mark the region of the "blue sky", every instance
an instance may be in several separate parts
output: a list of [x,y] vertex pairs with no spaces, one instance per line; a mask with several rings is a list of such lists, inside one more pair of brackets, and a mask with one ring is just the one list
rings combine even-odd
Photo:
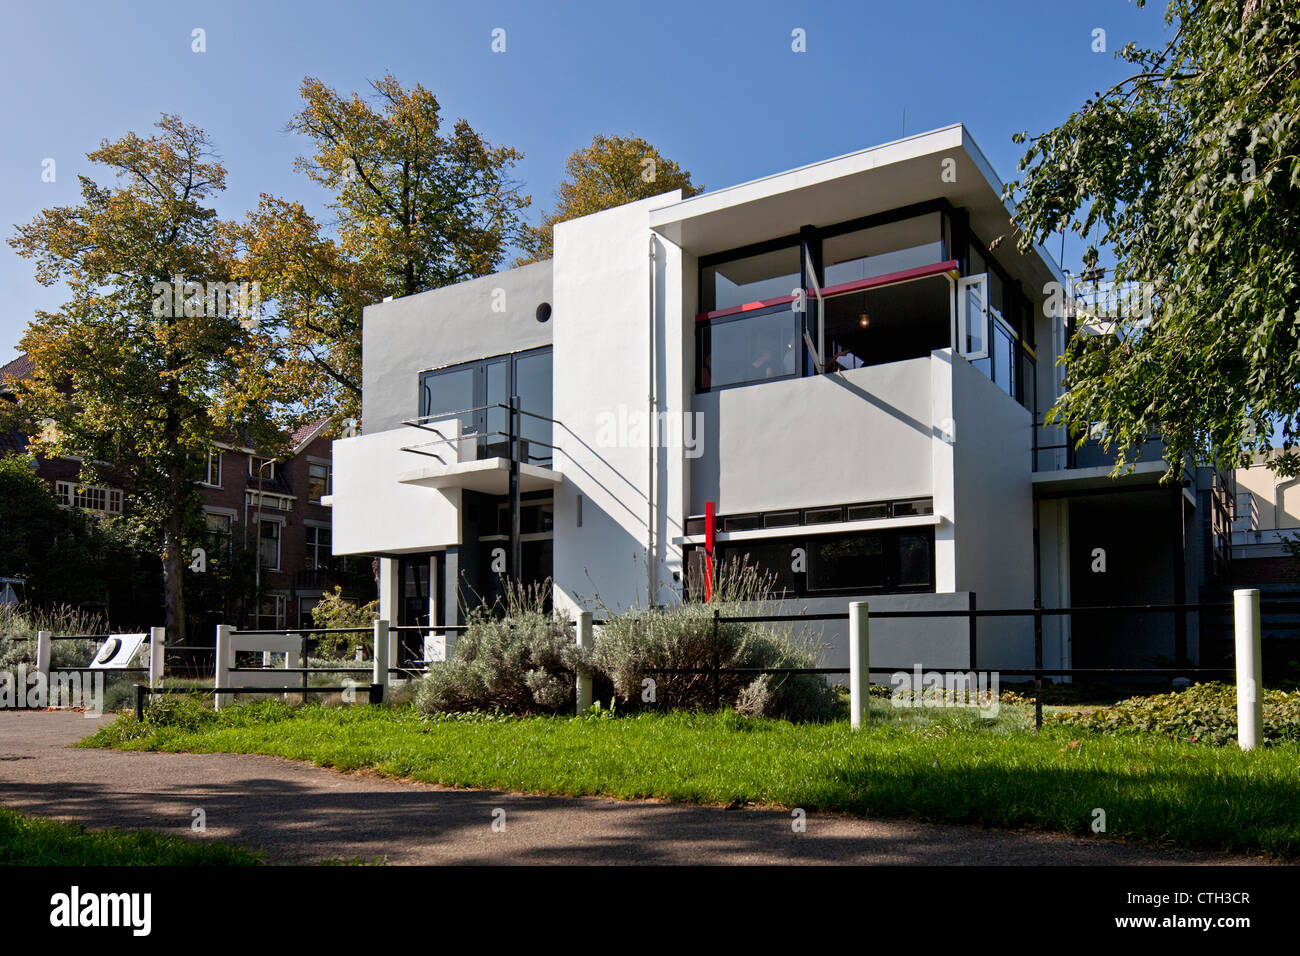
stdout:
[[[1139,9],[1127,0],[967,2],[722,3],[464,2],[110,2],[6,3],[0,15],[0,184],[0,227],[5,239],[42,209],[78,201],[78,173],[107,180],[84,156],[102,140],[133,130],[146,135],[161,112],[175,112],[210,133],[228,170],[228,189],[217,204],[224,216],[241,217],[263,191],[302,201],[321,214],[326,196],[292,166],[307,144],[283,129],[298,106],[298,86],[306,74],[348,93],[391,71],[405,86],[419,82],[438,97],[448,122],[462,116],[488,138],[526,153],[515,173],[533,196],[532,222],[550,205],[567,156],[599,133],[643,136],[714,189],[951,123],[964,122],[1003,179],[1013,178],[1021,149],[1010,142],[1013,131],[1048,129],[1089,97],[1125,74],[1112,53],[1131,40],[1151,47],[1165,37],[1162,4]],[[35,309],[56,310],[63,296],[34,282],[31,266],[0,245],[0,362],[8,361]],[[492,30],[506,30],[506,53],[491,52]],[[41,182],[43,159],[56,160],[56,182]],[[191,52],[191,31],[206,32],[206,53]],[[792,52],[791,32],[805,30],[807,52]],[[1096,29],[1106,30],[1106,53],[1092,52]],[[1065,265],[1075,265],[1080,245],[1067,242]]]

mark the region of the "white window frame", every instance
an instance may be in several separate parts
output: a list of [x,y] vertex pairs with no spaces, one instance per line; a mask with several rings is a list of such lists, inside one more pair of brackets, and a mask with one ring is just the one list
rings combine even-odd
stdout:
[[[332,494],[332,461],[310,457],[307,460],[308,464],[307,481],[307,499],[309,503],[320,504],[322,498]],[[311,484],[312,480],[311,471],[312,466],[319,466],[325,468],[325,488],[321,496],[317,498],[311,497]]]
[[[960,277],[956,283],[957,309],[957,340],[958,354],[970,361],[977,361],[989,357],[992,334],[989,305],[988,273],[981,273],[977,275]],[[981,341],[983,347],[979,350],[968,348],[970,338],[969,334],[972,318],[969,314],[967,291],[972,289],[976,290],[980,306],[980,312],[975,318],[983,330]]]
[[[123,513],[124,493],[119,489],[103,485],[84,485],[70,481],[57,481],[55,490],[61,507],[118,515]],[[103,497],[102,507],[94,502],[90,493],[102,493]]]
[[278,572],[282,570],[283,554],[283,537],[285,526],[283,519],[265,516],[261,516],[258,520],[257,535],[257,561],[262,562],[262,543],[261,528],[263,524],[271,524],[277,526],[278,530],[276,536],[275,563],[272,567],[264,564],[261,565],[263,571]]
[[[269,592],[264,594],[254,611],[254,630],[282,631],[287,629],[287,595],[282,592]],[[264,616],[262,609],[262,604],[268,601],[275,602],[276,611],[271,615],[274,619],[273,623],[267,628],[262,628],[262,620]]]
[[[256,478],[263,478],[267,480],[274,480],[277,463],[277,459],[263,457],[250,454],[248,460],[248,469],[249,477]],[[270,469],[263,467],[269,463]]]
[[[207,487],[222,488],[222,451],[216,447],[209,450],[206,465],[205,479],[199,483]],[[215,455],[215,470],[216,480],[212,482],[214,457]]]

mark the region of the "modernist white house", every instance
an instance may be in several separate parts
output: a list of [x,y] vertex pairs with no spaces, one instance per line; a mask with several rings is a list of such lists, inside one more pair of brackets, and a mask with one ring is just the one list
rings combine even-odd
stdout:
[[[1205,515],[1211,487],[1158,488],[1159,450],[1124,480],[1108,480],[1106,461],[1069,450],[1061,433],[1035,426],[1060,390],[1056,360],[1071,330],[1044,310],[1045,293],[1066,279],[1045,252],[992,243],[1011,227],[998,178],[964,127],[955,125],[687,199],[676,191],[557,225],[553,259],[366,308],[363,335],[364,407],[361,434],[334,443],[334,552],[380,557],[382,614],[394,622],[433,626],[459,623],[467,603],[494,599],[504,572],[532,580],[553,577],[556,607],[598,609],[681,601],[695,589],[709,539],[718,559],[739,556],[774,575],[788,611],[843,611],[850,600],[869,600],[872,610],[986,608],[1190,600],[1211,566]],[[980,667],[1032,665],[1032,630],[1027,619],[981,619],[975,642],[966,619],[885,619],[871,626],[872,665],[968,667],[974,646]],[[1137,642],[1113,624],[1048,620],[1044,665],[1137,664],[1157,652],[1197,659],[1195,624],[1143,620]],[[509,398],[519,396],[518,528],[512,528]],[[842,627],[827,626],[828,664],[848,661]],[[404,657],[444,652],[436,633],[425,647],[404,647]]]

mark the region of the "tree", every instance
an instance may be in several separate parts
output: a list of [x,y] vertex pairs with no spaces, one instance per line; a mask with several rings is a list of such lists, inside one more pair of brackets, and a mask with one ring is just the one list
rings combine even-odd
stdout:
[[553,255],[553,228],[558,223],[681,188],[685,197],[697,195],[705,188],[693,184],[689,173],[641,138],[597,135],[589,146],[574,152],[566,162],[565,175],[557,191],[558,205],[554,211],[544,216],[539,226],[528,229],[521,246],[526,253],[517,260],[516,265],[548,259]]
[[310,138],[314,155],[298,159],[296,166],[334,195],[329,208],[338,215],[337,236],[329,236],[302,205],[265,195],[242,229],[245,269],[260,278],[280,326],[276,360],[282,380],[305,403],[305,416],[355,417],[360,411],[362,307],[388,296],[405,296],[494,272],[523,227],[519,212],[532,201],[520,192],[508,173],[522,155],[512,148],[491,145],[462,118],[446,131],[437,99],[419,84],[407,91],[390,74],[373,84],[380,103],[377,109],[356,94],[347,99],[310,76],[301,85],[304,108],[289,122],[289,129]]
[[99,614],[120,627],[148,627],[157,623],[156,610],[162,593],[156,558],[151,559],[147,543],[138,538],[121,518],[61,508],[48,482],[36,473],[36,461],[31,455],[11,454],[0,458],[0,576],[24,576],[23,598],[31,605],[49,608],[64,605]]
[[[1160,49],[1125,46],[1116,56],[1132,65],[1132,75],[1092,98],[1057,127],[1035,138],[1015,137],[1029,146],[1019,166],[1023,177],[1006,191],[1017,199],[1018,241],[1022,248],[1067,228],[1086,238],[1095,228],[1114,257],[1114,280],[1145,290],[1131,299],[1150,304],[1088,336],[1078,336],[1065,360],[1066,391],[1048,418],[1068,425],[1081,442],[1099,424],[1109,447],[1120,450],[1117,471],[1129,465],[1131,450],[1152,434],[1164,440],[1171,464],[1169,480],[1181,475],[1184,455],[1226,467],[1243,466],[1279,430],[1285,451],[1274,464],[1283,474],[1295,474],[1300,461],[1294,451],[1300,412],[1300,62],[1300,23],[1293,6],[1281,0],[1170,0],[1165,19],[1173,37]],[[1095,241],[1085,253],[1085,266],[1096,267],[1100,248]]]
[[48,286],[63,281],[70,297],[58,313],[39,312],[21,339],[35,366],[32,377],[14,384],[33,452],[82,458],[85,479],[92,480],[107,461],[124,484],[134,523],[159,542],[165,593],[165,622],[172,640],[183,639],[185,616],[182,584],[187,530],[196,524],[199,501],[195,483],[213,439],[239,430],[269,455],[278,451],[284,439],[270,418],[271,379],[259,366],[256,284],[235,284],[233,231],[205,202],[224,188],[225,171],[213,158],[204,131],[165,114],[150,139],[131,133],[88,154],[89,159],[114,171],[119,185],[105,186],[81,176],[81,205],[46,209],[9,241],[19,254],[35,261],[37,280]]

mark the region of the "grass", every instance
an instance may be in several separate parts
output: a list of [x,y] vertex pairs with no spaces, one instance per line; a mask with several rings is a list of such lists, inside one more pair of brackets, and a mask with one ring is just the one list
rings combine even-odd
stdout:
[[[170,702],[165,723],[120,718],[81,745],[169,751],[256,753],[305,760],[346,771],[365,768],[390,776],[457,786],[553,794],[665,799],[718,805],[736,802],[937,822],[1039,830],[1199,849],[1300,857],[1300,744],[1279,743],[1248,754],[1231,747],[1211,747],[1152,737],[1112,736],[1048,724],[1039,736],[1031,732],[1032,708],[1004,705],[997,719],[985,719],[968,710],[895,710],[886,700],[872,699],[873,724],[855,733],[845,723],[801,724],[741,717],[732,712],[522,718],[468,715],[427,719],[408,707],[293,707],[270,701],[213,712],[194,702]],[[1105,810],[1107,830],[1101,837],[1091,832],[1095,807]]]
[[252,865],[262,862],[257,854],[234,846],[213,841],[197,842],[150,832],[132,831],[89,831],[80,826],[43,818],[26,816],[0,806],[0,866],[37,866]]

